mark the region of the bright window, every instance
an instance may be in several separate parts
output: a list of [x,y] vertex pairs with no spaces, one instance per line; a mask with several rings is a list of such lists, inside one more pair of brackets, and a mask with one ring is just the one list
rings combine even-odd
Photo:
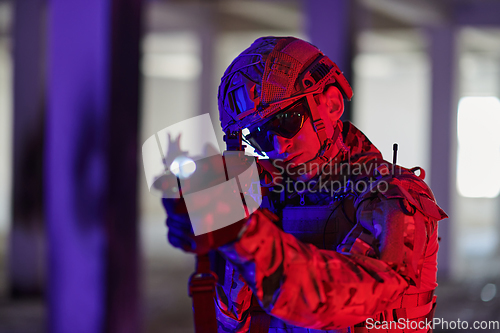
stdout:
[[494,97],[464,97],[459,101],[457,126],[458,140],[457,177],[457,187],[460,194],[465,197],[472,197],[495,198],[500,192],[500,102],[498,98]]

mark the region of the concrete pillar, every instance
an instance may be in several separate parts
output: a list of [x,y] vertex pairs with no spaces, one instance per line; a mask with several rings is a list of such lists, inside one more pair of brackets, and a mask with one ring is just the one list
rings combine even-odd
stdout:
[[[140,56],[142,0],[110,0],[112,6],[110,20],[110,66],[108,70],[110,87],[108,119],[105,123],[109,140],[106,159],[107,165],[107,207],[105,216],[107,237],[107,276],[106,281],[107,291],[106,332],[115,333],[131,333],[140,331],[139,276],[139,254],[137,213],[138,201],[137,177],[139,159],[142,143],[138,143],[140,74],[139,68]],[[140,176],[144,175],[141,169]]]
[[14,297],[41,295],[44,283],[45,247],[43,215],[42,164],[43,159],[45,98],[44,91],[44,41],[45,37],[44,10],[45,0],[27,0],[14,2],[13,56],[14,72],[14,92],[13,137],[12,224],[9,237],[8,271],[10,295]]
[[218,79],[219,73],[214,73],[217,41],[217,36],[218,28],[214,18],[214,4],[209,2],[199,5],[194,12],[198,19],[197,32],[200,42],[201,70],[200,77],[198,81],[199,85],[199,110],[198,114],[203,114],[208,112],[212,114],[212,119],[217,120],[214,124],[218,123],[217,95]]
[[138,279],[138,260],[136,196],[138,105],[139,78],[140,0],[52,0],[49,5],[49,26],[48,65],[49,69],[45,164],[45,192],[47,213],[49,256],[48,332],[139,332]]
[[[456,79],[458,79],[457,70],[457,57],[455,30],[452,26],[437,26],[428,29],[429,42],[429,57],[431,64],[431,151],[430,184],[439,205],[450,215],[452,209],[452,197],[456,176],[456,134],[457,108]],[[438,256],[438,276],[439,280],[448,278],[451,272],[451,265],[452,237],[451,230],[453,223],[452,219],[448,219],[439,223],[440,248]]]
[[[305,23],[305,33],[309,37],[309,41],[317,47],[334,62],[338,65],[352,86],[352,75],[353,40],[353,20],[351,14],[354,6],[353,1],[347,0],[310,0],[304,1]],[[351,120],[350,103],[346,103],[344,114],[342,120]]]

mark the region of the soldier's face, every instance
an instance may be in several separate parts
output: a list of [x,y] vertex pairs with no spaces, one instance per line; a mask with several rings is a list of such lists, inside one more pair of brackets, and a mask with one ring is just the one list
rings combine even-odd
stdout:
[[293,137],[289,139],[278,135],[273,136],[274,149],[266,154],[274,163],[285,169],[287,173],[291,178],[299,180],[309,180],[303,178],[313,178],[311,177],[304,177],[302,170],[304,169],[306,163],[315,157],[320,148],[319,140],[315,131],[309,118],[299,132]]
[[[274,165],[284,169],[291,178],[296,180],[307,181],[314,177],[318,172],[318,167],[317,163],[309,163],[317,154],[321,147],[317,134],[314,129],[311,120],[310,116],[304,125],[294,137],[288,138],[274,134],[273,139],[274,149],[267,153]],[[334,130],[334,125],[340,118],[343,112],[343,101],[341,93],[335,87],[331,87],[317,98],[317,107],[320,115],[324,123],[327,136],[332,137]],[[334,147],[333,155],[338,152],[338,148]]]

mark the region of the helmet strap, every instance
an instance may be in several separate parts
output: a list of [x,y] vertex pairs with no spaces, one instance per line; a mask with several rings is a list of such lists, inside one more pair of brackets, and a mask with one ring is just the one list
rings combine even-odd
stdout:
[[311,121],[315,131],[317,134],[319,141],[322,146],[326,143],[327,137],[325,129],[325,125],[319,113],[313,94],[310,94],[306,96],[311,116]]
[[[331,152],[336,144],[341,152],[346,149],[342,142],[338,139],[340,135],[341,128],[338,124],[334,124],[335,128],[334,132],[331,138],[327,138],[326,129],[324,122],[320,115],[313,95],[311,94],[306,96],[311,116],[311,121],[314,129],[317,134],[321,147],[317,154],[312,160],[321,159],[326,160],[330,158]],[[327,154],[325,153],[330,152]]]
[[334,158],[336,156],[331,156],[335,146],[339,147],[339,153],[347,151],[348,149],[343,143],[341,138],[339,139],[341,128],[340,124],[334,124],[334,132],[331,138],[327,138],[326,129],[324,122],[319,113],[316,102],[313,95],[310,94],[306,96],[311,116],[311,121],[314,129],[317,134],[320,145],[320,149],[315,157],[305,163],[312,162],[326,162]]

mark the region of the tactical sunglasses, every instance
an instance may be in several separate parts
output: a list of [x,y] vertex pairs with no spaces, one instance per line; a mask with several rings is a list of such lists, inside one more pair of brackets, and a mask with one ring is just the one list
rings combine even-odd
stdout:
[[257,149],[264,152],[269,152],[274,149],[273,136],[276,135],[289,139],[294,137],[302,128],[309,116],[306,98],[301,99],[272,118],[268,122],[250,129],[250,133],[244,137],[249,141],[252,146]]

